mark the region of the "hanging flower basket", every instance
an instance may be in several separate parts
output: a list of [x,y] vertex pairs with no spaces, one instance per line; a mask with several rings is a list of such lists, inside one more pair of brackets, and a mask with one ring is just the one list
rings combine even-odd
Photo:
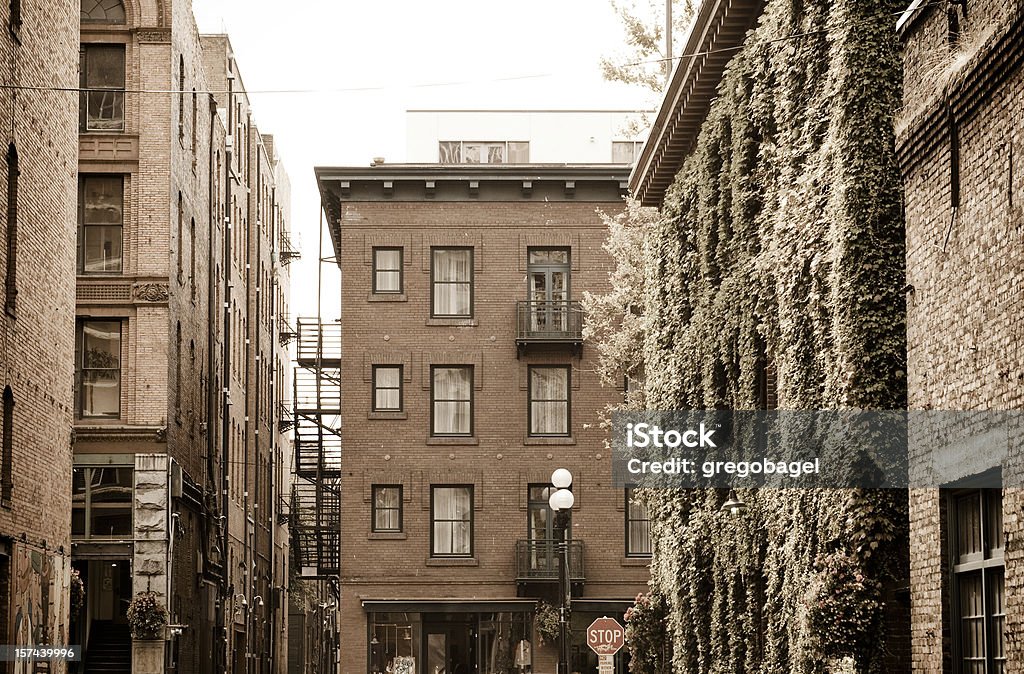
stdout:
[[536,615],[536,628],[541,644],[548,643],[555,643],[558,639],[560,632],[560,618],[558,609],[544,601],[537,604]]
[[134,639],[147,640],[162,639],[168,620],[168,612],[160,602],[155,592],[140,592],[133,598],[128,607],[127,614],[131,635]]

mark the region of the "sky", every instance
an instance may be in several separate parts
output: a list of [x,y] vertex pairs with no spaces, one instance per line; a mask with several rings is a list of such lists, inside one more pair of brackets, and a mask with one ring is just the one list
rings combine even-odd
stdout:
[[[651,107],[650,95],[636,88],[602,81],[598,59],[624,53],[622,27],[607,0],[433,0],[291,0],[193,0],[193,9],[201,33],[228,32],[260,132],[272,134],[292,184],[291,225],[303,258],[291,263],[292,316],[315,316],[320,207],[313,166],[368,166],[373,157],[384,157],[389,163],[405,161],[405,110],[429,108],[463,109],[634,109]],[[323,292],[322,318],[329,320],[339,317],[339,274],[332,263],[321,265]],[[310,93],[272,93],[280,89],[306,90]],[[332,254],[329,239],[324,238],[324,257]]]

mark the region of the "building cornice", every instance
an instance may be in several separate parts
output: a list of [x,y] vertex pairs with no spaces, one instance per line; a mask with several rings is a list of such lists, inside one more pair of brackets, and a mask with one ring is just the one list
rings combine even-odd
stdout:
[[629,183],[631,194],[645,206],[659,206],[668,187],[674,180],[686,157],[690,154],[712,103],[728,63],[742,44],[748,31],[763,11],[765,0],[703,0],[687,35],[682,52],[686,55],[678,59],[657,116],[631,175]]
[[380,164],[367,167],[316,167],[315,172],[336,255],[340,258],[340,249],[343,203],[391,202],[398,203],[434,202],[485,203],[491,202],[550,203],[618,203],[626,193],[629,167],[623,164],[506,164],[502,165]]

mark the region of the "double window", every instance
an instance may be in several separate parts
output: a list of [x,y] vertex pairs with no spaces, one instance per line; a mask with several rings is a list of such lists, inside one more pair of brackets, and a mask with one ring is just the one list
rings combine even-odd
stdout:
[[80,176],[79,183],[78,213],[79,247],[79,271],[84,274],[121,273],[123,256],[123,204],[124,180],[122,176],[93,176]]
[[121,360],[121,322],[108,320],[83,320],[78,323],[76,353],[78,390],[77,409],[78,416],[84,418],[116,418],[120,416]]
[[643,146],[643,142],[637,141],[612,141],[612,163],[623,164],[633,164],[638,156]]
[[402,531],[403,524],[402,497],[403,490],[401,485],[374,485],[372,496],[372,531],[376,533],[398,533]]
[[439,164],[478,164],[529,163],[529,141],[440,141],[439,146]]
[[650,530],[650,519],[647,506],[636,498],[633,488],[625,488],[625,509],[626,513],[625,532],[626,557],[650,557],[652,553]]
[[529,424],[529,435],[534,436],[570,436],[570,371],[568,366],[547,367],[531,366],[529,370],[529,404],[528,408]]
[[431,313],[433,317],[447,318],[473,317],[473,250],[469,248],[431,248],[431,280],[432,290]]
[[1005,628],[1006,616],[1004,558],[1005,541],[1002,512],[1002,495],[1000,490],[952,491],[949,496],[949,510],[952,581],[952,605],[956,674],[1000,674],[1006,670],[1006,645]]
[[473,432],[473,388],[474,370],[473,366],[431,366],[431,436],[471,436]]
[[399,294],[403,292],[403,250],[399,248],[373,248],[373,280],[372,293],[377,294]]
[[125,72],[125,47],[118,45],[99,45],[87,44],[80,47],[80,131],[123,131],[125,119],[124,110]]
[[373,411],[400,412],[403,408],[402,384],[403,376],[403,365],[375,365],[372,370],[373,388]]
[[433,485],[431,489],[431,557],[471,557],[473,553],[473,487],[468,485]]

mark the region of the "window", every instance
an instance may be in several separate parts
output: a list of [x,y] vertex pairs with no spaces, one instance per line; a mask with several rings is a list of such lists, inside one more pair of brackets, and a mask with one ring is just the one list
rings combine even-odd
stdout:
[[649,557],[652,553],[651,545],[649,512],[646,505],[635,498],[634,489],[628,486],[625,491],[625,500],[626,520],[625,525],[626,555],[630,557]]
[[10,143],[7,155],[8,180],[7,185],[7,215],[5,297],[4,303],[6,313],[12,316],[16,314],[17,282],[17,250],[18,228],[18,185],[20,173],[18,155],[15,145]]
[[570,425],[570,407],[569,403],[570,373],[568,366],[550,367],[542,367],[530,366],[529,371],[529,435],[534,436],[568,436]]
[[185,65],[183,55],[179,55],[178,86],[177,96],[178,98],[178,131],[179,139],[183,144],[185,121]]
[[374,294],[393,293],[401,293],[403,289],[403,248],[373,248],[373,283],[372,290]]
[[13,442],[14,412],[15,402],[13,392],[10,386],[6,386],[3,391],[2,402],[2,459],[0,459],[2,474],[0,478],[0,500],[5,505],[9,505],[11,500],[13,487]]
[[471,436],[473,428],[472,410],[473,366],[431,366],[431,398],[432,404],[431,427],[431,436]]
[[402,389],[403,366],[392,366],[374,365],[373,370],[373,411],[399,411],[403,410]]
[[122,24],[126,23],[126,15],[125,8],[121,0],[81,0],[81,23],[91,23]]
[[431,486],[431,556],[440,557],[471,557],[473,553],[473,490],[472,486]]
[[100,537],[132,537],[133,468],[125,466],[105,466],[101,467],[74,467],[73,474],[72,514],[72,536],[85,538]]
[[22,25],[22,11],[21,0],[10,0],[9,5],[9,25],[12,32],[16,37]]
[[80,128],[84,131],[124,131],[125,50],[124,46],[100,45],[83,45],[80,52]]
[[372,531],[378,533],[398,533],[402,531],[402,485],[374,485],[372,489]]
[[956,673],[961,674],[989,674],[1006,672],[1005,618],[1004,538],[1002,509],[1002,495],[1000,490],[953,491],[949,497],[949,543],[952,553],[952,604]]
[[82,176],[79,180],[79,271],[84,274],[101,273],[121,273],[123,254],[123,200],[124,182],[123,177],[93,176]]
[[78,413],[80,417],[101,417],[116,418],[120,416],[120,389],[121,321],[109,321],[87,320],[79,323],[77,339],[78,390]]
[[431,265],[432,294],[431,315],[435,317],[471,317],[473,310],[473,251],[469,248],[435,248],[430,251],[432,256]]
[[639,141],[612,141],[612,163],[623,164],[633,164],[640,153],[643,143]]
[[505,163],[529,163],[529,142],[505,141],[440,141],[439,146],[439,164],[450,164],[469,163],[473,164],[484,163],[492,164]]

